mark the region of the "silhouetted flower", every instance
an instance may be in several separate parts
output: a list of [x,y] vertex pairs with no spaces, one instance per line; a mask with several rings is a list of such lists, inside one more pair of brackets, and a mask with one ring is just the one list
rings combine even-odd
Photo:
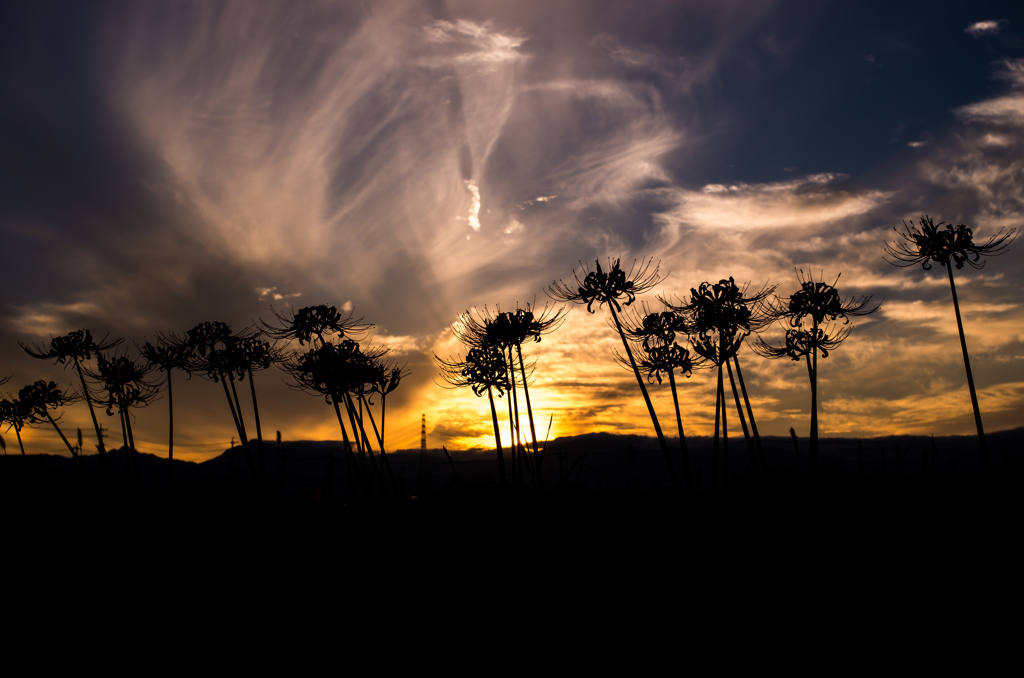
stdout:
[[298,339],[300,345],[311,342],[314,337],[324,344],[326,337],[336,334],[348,339],[361,338],[372,325],[362,324],[362,318],[354,319],[351,313],[344,318],[334,306],[318,305],[303,308],[291,315],[281,314],[271,308],[280,325],[271,325],[261,321],[265,331],[270,336],[277,339]]
[[[768,358],[789,357],[794,360],[806,359],[812,395],[810,437],[809,468],[815,470],[818,464],[818,400],[817,359],[819,350],[824,358],[848,337],[849,329],[837,331],[827,324],[842,318],[844,325],[848,324],[850,316],[863,316],[876,312],[881,304],[870,305],[872,296],[852,298],[843,301],[835,285],[805,277],[801,270],[796,273],[801,288],[786,300],[776,297],[769,305],[769,313],[788,326],[784,346],[772,346],[759,338],[754,347],[759,354]],[[809,320],[810,327],[805,326]]]
[[496,345],[477,348],[471,348],[464,361],[457,358],[445,360],[435,355],[434,359],[440,368],[442,378],[451,388],[470,387],[476,396],[481,396],[492,387],[501,396],[510,389],[510,384],[507,365],[501,348]]
[[798,329],[786,329],[783,346],[775,346],[764,341],[760,336],[755,339],[752,347],[755,352],[766,358],[776,358],[789,357],[796,362],[810,355],[814,349],[820,350],[822,358],[828,357],[829,351],[834,350],[848,337],[851,330],[849,326],[836,329],[829,323],[824,328],[820,327],[816,330]]
[[23,401],[16,398],[6,398],[0,401],[0,423],[8,423],[8,431],[12,428],[15,430],[21,452],[24,457],[25,454],[23,443],[20,432],[26,424],[30,422],[31,414],[29,405]]
[[901,266],[920,264],[926,270],[930,270],[932,261],[946,267],[952,259],[957,269],[961,269],[965,263],[979,270],[985,265],[982,256],[996,256],[1004,253],[1016,236],[1017,230],[1012,228],[1004,233],[1002,229],[995,235],[980,243],[975,243],[972,229],[962,224],[955,226],[941,222],[937,226],[930,217],[923,215],[916,227],[913,221],[903,223],[904,230],[894,229],[898,237],[897,241],[886,245],[886,253],[894,259],[891,264]]
[[673,311],[653,312],[644,303],[642,315],[638,314],[630,318],[624,319],[623,326],[626,335],[632,340],[639,341],[643,349],[647,351],[657,347],[669,346],[675,342],[678,335],[688,335],[690,330],[684,316]]
[[35,344],[31,347],[22,343],[18,343],[30,356],[40,359],[52,359],[66,367],[69,363],[65,362],[70,358],[79,377],[83,396],[87,403],[97,439],[97,448],[101,456],[101,463],[106,465],[105,447],[102,434],[96,417],[88,387],[83,374],[82,361],[90,360],[93,353],[110,350],[122,343],[122,338],[109,339],[109,334],[99,341],[95,340],[90,330],[78,330],[59,337],[51,337],[50,346]]
[[581,262],[581,269],[573,271],[574,285],[560,280],[552,283],[546,291],[549,296],[557,301],[586,304],[588,312],[594,313],[593,304],[597,302],[599,307],[607,303],[617,332],[620,336],[626,356],[633,371],[653,424],[673,486],[679,488],[679,483],[662,429],[618,314],[622,311],[623,307],[631,305],[638,295],[651,290],[662,281],[657,264],[651,271],[653,259],[635,261],[628,272],[622,271],[619,258],[613,262],[609,259],[609,271],[605,272],[599,261],[595,261],[595,270],[591,271]]
[[954,226],[940,222],[937,226],[929,216],[922,216],[918,226],[903,221],[904,231],[893,228],[898,236],[897,242],[886,245],[885,252],[893,258],[889,263],[901,267],[920,263],[925,270],[930,270],[932,262],[937,262],[947,270],[968,383],[984,467],[987,471],[990,467],[988,450],[961,317],[951,261],[958,270],[966,263],[978,270],[986,264],[981,256],[996,256],[1004,253],[1017,234],[1017,229],[1012,228],[1004,233],[1002,229],[993,236],[980,243],[975,244],[972,229],[962,224]]
[[811,278],[805,278],[802,270],[797,270],[797,277],[802,288],[784,300],[777,297],[769,305],[771,315],[781,320],[785,320],[792,327],[799,327],[805,318],[810,318],[814,327],[826,322],[841,319],[848,324],[850,316],[864,316],[876,312],[881,305],[869,306],[873,295],[856,298],[852,297],[842,300],[835,286],[838,281],[838,275],[834,284],[824,284],[823,280],[815,281]]
[[60,391],[54,382],[40,380],[19,390],[18,399],[23,405],[26,415],[25,422],[31,425],[44,420],[49,421],[75,459],[79,458],[78,452],[70,443],[59,427],[55,418],[51,416],[49,410],[55,410],[78,401],[79,396],[73,392]]
[[567,284],[560,280],[552,283],[548,290],[549,295],[557,301],[581,303],[587,305],[587,310],[593,314],[593,304],[597,302],[599,307],[607,302],[617,311],[621,311],[623,306],[630,306],[635,300],[636,296],[651,290],[662,281],[658,266],[650,270],[653,260],[635,262],[628,272],[622,270],[619,258],[613,262],[609,259],[609,272],[604,272],[599,261],[595,261],[595,270],[591,271],[581,262],[580,274],[573,270],[575,285]]

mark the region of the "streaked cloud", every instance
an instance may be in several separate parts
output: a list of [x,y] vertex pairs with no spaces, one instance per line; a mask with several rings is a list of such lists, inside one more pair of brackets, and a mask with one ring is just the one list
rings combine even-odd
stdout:
[[724,228],[746,230],[754,229],[823,227],[847,217],[864,214],[885,203],[893,194],[887,191],[871,190],[862,192],[845,190],[841,186],[843,175],[824,173],[786,181],[763,184],[708,184],[699,191],[686,191],[679,194],[680,204],[672,217],[683,223],[713,229]]

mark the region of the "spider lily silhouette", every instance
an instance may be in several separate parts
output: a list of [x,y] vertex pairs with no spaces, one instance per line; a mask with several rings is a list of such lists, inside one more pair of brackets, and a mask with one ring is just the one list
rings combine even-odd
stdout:
[[[542,492],[544,488],[542,471],[543,453],[538,444],[535,423],[528,386],[527,371],[522,352],[522,344],[528,342],[540,342],[543,335],[550,333],[559,327],[564,320],[566,309],[562,307],[553,308],[547,307],[537,316],[528,303],[525,308],[519,308],[514,312],[500,313],[488,328],[490,339],[500,347],[506,347],[509,352],[510,364],[514,366],[511,371],[511,384],[513,396],[513,403],[516,403],[516,379],[513,358],[510,351],[515,348],[520,372],[521,382],[526,403],[532,441],[533,453],[532,461],[535,468],[535,476],[538,487]],[[518,410],[515,418],[518,424]]]
[[[349,339],[344,339],[337,343],[326,342],[304,352],[294,351],[283,361],[282,368],[295,380],[291,388],[324,396],[326,403],[333,405],[342,434],[347,468],[355,490],[356,467],[351,460],[353,447],[357,448],[362,459],[367,450],[382,493],[386,491],[383,474],[371,449],[362,444],[369,439],[357,419],[356,409],[350,395],[360,393],[371,379],[370,366],[389,351],[385,348],[371,348],[363,351],[356,341]],[[349,421],[356,439],[356,446],[351,445],[340,407],[343,403],[346,407]],[[360,482],[366,487],[366,479],[361,477]],[[329,461],[333,462],[333,454]]]
[[825,358],[828,350],[834,350],[849,336],[849,330],[839,332],[824,325],[842,319],[844,325],[848,325],[852,316],[864,316],[876,312],[881,304],[871,305],[872,296],[842,299],[834,285],[804,277],[803,270],[796,272],[800,289],[785,300],[776,296],[768,305],[769,314],[796,332],[787,331],[786,344],[782,347],[774,347],[759,339],[755,344],[755,351],[768,358],[787,356],[797,360],[802,355],[807,362],[812,394],[810,436],[810,449],[808,457],[809,470],[816,470],[819,462],[818,401],[818,352]]
[[145,406],[157,397],[159,389],[150,377],[153,367],[150,363],[138,363],[124,355],[108,358],[100,352],[96,357],[96,370],[86,370],[86,374],[99,386],[94,394],[98,402],[106,402],[107,415],[112,417],[116,409],[120,420],[126,457],[126,466],[130,468],[129,473],[139,480],[138,453],[135,444],[132,424],[131,409]]
[[[683,462],[683,481],[692,492],[697,489],[688,452],[679,404],[675,376],[676,371],[688,378],[692,375],[693,369],[703,366],[704,360],[699,357],[695,360],[688,349],[675,342],[678,335],[686,336],[688,328],[683,318],[672,312],[651,313],[645,306],[644,310],[648,311],[642,318],[638,317],[624,319],[623,325],[627,335],[634,346],[638,368],[647,374],[648,384],[656,379],[660,385],[664,375],[668,376],[676,416],[680,450]],[[629,361],[621,356],[617,356],[618,362],[628,369],[632,368]]]
[[55,410],[78,401],[79,396],[73,392],[64,392],[57,388],[55,382],[47,382],[43,379],[22,388],[19,392],[18,399],[22,404],[23,410],[26,416],[24,422],[33,425],[45,419],[51,424],[62,440],[77,463],[80,463],[80,456],[60,429],[55,418],[50,413],[51,409]]
[[[751,462],[751,467],[756,470],[767,466],[762,445],[738,357],[743,340],[752,332],[760,331],[772,322],[772,317],[765,311],[765,303],[778,286],[766,284],[756,293],[747,295],[748,284],[740,288],[731,277],[714,283],[703,282],[696,288],[691,288],[689,299],[675,305],[662,297],[661,302],[685,319],[691,333],[693,350],[705,360],[718,368],[718,382],[716,396],[716,429],[712,468],[712,485],[717,484],[718,435],[720,427],[722,432],[725,474],[729,475],[727,420],[725,405],[724,375],[727,373]],[[740,401],[740,394],[746,407],[746,417]],[[740,387],[737,391],[737,377]]]
[[521,435],[518,429],[519,418],[516,367],[517,359],[520,375],[518,381],[522,384],[532,439],[532,456],[528,457],[532,473],[539,489],[543,490],[542,462],[543,451],[538,444],[527,375],[528,371],[522,349],[524,343],[541,341],[542,336],[556,330],[564,320],[566,308],[545,306],[538,314],[529,303],[523,308],[518,308],[513,312],[497,312],[493,314],[485,307],[478,318],[468,311],[460,316],[460,320],[452,325],[452,331],[466,346],[473,348],[497,347],[503,354],[507,353],[505,364],[508,371],[511,397],[509,401],[509,414],[514,454],[517,461],[516,470],[517,483],[522,481],[519,463],[523,457]]
[[[261,420],[255,386],[254,372],[268,369],[283,359],[281,353],[269,342],[262,340],[257,329],[255,334],[243,332],[240,336],[231,338],[223,351],[218,353],[218,357],[226,363],[226,372],[229,376],[237,374],[239,380],[244,381],[248,377],[256,427],[261,475],[266,476],[266,462],[262,434]],[[241,409],[239,413],[241,419]]]
[[495,438],[500,480],[503,486],[507,484],[507,480],[498,420],[493,394],[496,390],[499,398],[512,388],[509,376],[509,371],[504,352],[498,345],[488,345],[469,349],[465,361],[458,358],[442,359],[435,354],[434,359],[440,369],[440,375],[449,388],[470,387],[476,396],[481,397],[485,392],[488,396]]
[[255,477],[257,472],[254,464],[235,382],[244,377],[247,372],[242,344],[258,336],[258,330],[247,328],[235,334],[229,325],[219,321],[200,323],[187,332],[179,348],[189,356],[186,370],[190,373],[198,373],[208,379],[221,384],[245,455],[250,476]]
[[26,456],[20,432],[30,420],[31,414],[28,404],[23,401],[16,398],[6,398],[0,401],[0,423],[8,423],[8,433],[11,428],[15,430],[22,456]]
[[903,223],[903,231],[893,228],[898,237],[895,242],[886,244],[885,252],[893,259],[887,261],[891,264],[902,267],[920,264],[924,270],[930,270],[934,261],[947,269],[964,362],[984,467],[990,470],[990,460],[967,347],[951,263],[959,270],[965,263],[976,269],[984,268],[983,256],[997,256],[1004,253],[1017,235],[1017,229],[1001,230],[983,242],[975,243],[972,229],[962,224],[955,226],[941,222],[936,225],[930,217],[923,215],[916,227],[913,221]]
[[[409,374],[404,368],[400,367],[392,360],[379,357],[366,360],[366,380],[367,392],[360,396],[366,407],[366,412],[370,419],[378,444],[382,461],[396,497],[399,493],[399,488],[391,468],[385,449],[386,398],[388,394],[396,390],[402,379]],[[380,394],[381,404],[380,426],[378,430],[371,408],[373,394]]]
[[612,262],[609,258],[609,271],[604,271],[599,261],[595,261],[595,270],[591,271],[582,261],[580,271],[573,270],[574,285],[560,280],[552,283],[547,290],[547,294],[556,301],[586,304],[588,312],[594,313],[593,304],[597,303],[599,308],[607,303],[614,325],[621,339],[627,359],[635,375],[658,438],[673,486],[678,489],[679,481],[659,421],[619,316],[624,307],[633,304],[637,296],[651,290],[663,280],[656,265],[652,269],[653,259],[635,261],[628,272],[622,270],[619,258]]
[[292,314],[282,314],[271,308],[278,322],[274,325],[261,321],[264,331],[272,338],[285,340],[298,339],[300,346],[308,343],[312,344],[315,338],[320,346],[327,341],[327,337],[338,335],[343,338],[362,338],[372,325],[362,323],[362,318],[355,319],[351,313],[344,318],[334,306],[318,305],[303,308]]
[[157,346],[147,341],[139,348],[140,353],[148,362],[151,368],[161,370],[166,376],[166,383],[168,398],[168,422],[169,426],[168,449],[168,482],[173,479],[173,456],[174,428],[173,405],[172,371],[176,369],[183,371],[190,377],[189,365],[191,356],[191,350],[179,336],[172,334],[157,334]]
[[64,366],[73,365],[79,377],[82,391],[89,409],[97,440],[97,449],[101,457],[101,465],[106,465],[106,451],[99,425],[83,373],[82,362],[91,359],[93,353],[110,350],[122,343],[122,338],[108,339],[109,335],[98,341],[95,340],[90,330],[78,330],[59,337],[51,337],[50,346],[35,344],[31,346],[19,342],[20,346],[32,357],[46,360],[51,359]]

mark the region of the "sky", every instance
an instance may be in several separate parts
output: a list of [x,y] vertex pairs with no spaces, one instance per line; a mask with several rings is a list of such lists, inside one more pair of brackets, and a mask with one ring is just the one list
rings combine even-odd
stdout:
[[[420,415],[426,414],[429,447],[463,448],[493,444],[487,399],[443,387],[432,357],[465,354],[449,327],[469,310],[545,306],[547,287],[587,263],[652,259],[663,280],[644,298],[652,311],[702,283],[731,277],[754,290],[770,282],[785,297],[797,289],[797,269],[836,285],[843,297],[871,296],[881,310],[855,321],[848,341],[820,362],[821,435],[968,434],[974,425],[945,269],[895,268],[882,258],[895,226],[921,217],[970,226],[980,240],[1024,224],[1024,9],[1019,2],[447,2],[53,2],[34,0],[0,6],[0,307],[0,373],[10,394],[40,378],[71,386],[71,371],[27,356],[20,347],[79,329],[126,338],[126,346],[215,319],[239,328],[304,306],[331,304],[375,325],[368,342],[387,346],[409,374],[388,400],[388,447],[419,447]],[[525,350],[536,365],[531,393],[539,426],[553,437],[595,431],[653,433],[635,378],[613,359],[618,342],[606,311],[574,306],[559,329]],[[955,271],[985,426],[991,431],[1017,427],[1024,412],[1024,240],[980,270]],[[797,362],[763,360],[744,348],[741,359],[762,434],[807,433],[810,403],[806,369]],[[198,461],[223,452],[236,432],[219,386],[199,378],[175,381],[175,456]],[[258,373],[263,428],[289,439],[338,439],[333,410],[322,399],[291,389],[283,371]],[[715,392],[712,372],[700,370],[680,384],[684,426],[691,435],[713,432]],[[137,413],[138,448],[157,455],[166,451],[166,399]],[[62,445],[52,430],[25,432],[27,451],[60,453]],[[655,383],[651,391],[666,430],[673,430],[670,392]],[[63,428],[91,430],[84,404],[64,409]]]

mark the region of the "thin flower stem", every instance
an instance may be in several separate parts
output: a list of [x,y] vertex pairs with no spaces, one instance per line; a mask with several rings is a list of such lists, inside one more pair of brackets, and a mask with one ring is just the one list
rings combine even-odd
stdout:
[[[514,426],[511,389],[507,399],[508,412],[510,427],[510,440],[512,447],[512,481],[514,485],[519,483],[519,476],[517,470],[517,462],[515,430]],[[514,382],[511,382],[511,388],[514,388]]]
[[44,412],[53,427],[71,453],[72,457],[77,460],[78,455],[74,448],[67,439],[53,418],[49,413],[49,411],[44,409]]
[[488,386],[488,394],[491,411],[495,437],[499,471],[499,475],[502,486],[506,486],[507,482],[505,470],[504,459],[501,443],[499,425],[491,386]]
[[138,453],[134,441],[133,429],[131,424],[130,413],[122,393],[121,399],[123,410],[123,415],[124,421],[127,431],[129,449],[132,459],[132,464],[136,482],[140,482],[140,473],[138,459]]
[[946,264],[958,327],[959,335],[971,398],[973,410],[984,468],[986,472],[990,471],[990,462],[988,453],[986,437],[984,432],[978,400],[967,348],[961,315],[954,280],[951,263]]
[[660,424],[644,382],[641,376],[632,352],[626,339],[625,334],[613,304],[609,304],[609,308],[621,339],[627,356],[641,390],[643,396],[655,429],[671,479],[674,488],[679,489],[679,480],[663,433]]
[[719,363],[716,388],[716,402],[715,425],[712,465],[711,489],[717,488],[719,451],[720,439],[721,415],[723,396],[722,367]]
[[256,470],[250,455],[248,447],[244,435],[244,429],[240,423],[238,413],[236,412],[235,403],[232,401],[231,394],[228,388],[227,380],[222,371],[220,375],[223,389],[231,411],[232,417],[236,427],[236,431],[242,439],[241,441],[243,449],[245,453],[248,466],[251,477],[255,477]]
[[252,368],[247,368],[250,386],[251,396],[254,409],[254,416],[256,424],[261,473],[262,477],[266,480],[266,463],[264,451],[261,424],[253,376]]
[[540,454],[538,446],[532,408],[528,390],[528,386],[524,363],[522,355],[521,347],[518,343],[516,346],[522,378],[524,394],[526,401],[528,416],[533,444],[533,456],[532,460],[536,470],[536,480],[538,489],[542,492],[544,491],[543,481],[541,471],[541,463]]
[[767,464],[758,430],[745,384],[737,355],[733,355],[733,359],[736,369],[736,374],[739,381],[755,443],[759,458],[762,470],[767,470]]
[[385,412],[386,396],[381,393],[381,413],[382,423],[379,432],[368,402],[366,402],[366,396],[360,393],[360,397],[364,402],[366,406],[366,412],[369,418],[377,440],[379,448],[381,463],[388,476],[388,480],[392,487],[395,497],[400,496],[399,489],[384,448],[383,435],[384,416]]
[[[808,461],[808,467],[810,471],[816,471],[819,465],[818,418],[818,382],[817,378],[818,372],[817,366],[818,356],[817,345],[812,345],[812,357],[813,367],[811,375],[812,404],[811,421],[811,434],[810,449]],[[817,338],[818,323],[816,318],[814,318],[813,327],[813,336]]]
[[759,470],[753,443],[746,421],[730,361],[726,360],[726,365],[735,402],[739,418],[750,458],[751,467],[754,472]]
[[169,418],[169,435],[168,458],[168,485],[171,482],[173,473],[173,434],[174,430],[173,415],[173,397],[172,388],[171,367],[167,367],[167,386],[168,396]]
[[674,376],[674,369],[669,369],[668,373],[676,416],[678,429],[680,450],[683,462],[683,468],[684,482],[688,490],[692,492],[696,490],[694,483],[689,455],[682,423],[679,404]]
[[522,441],[522,434],[519,419],[518,401],[516,383],[515,364],[511,345],[508,349],[508,361],[511,380],[512,405],[515,417],[512,423],[515,436],[516,466],[518,480],[520,484],[525,485],[524,464],[524,447]]
[[119,410],[118,414],[121,425],[122,431],[123,446],[125,457],[125,468],[126,476],[130,478],[134,477],[131,461],[127,430],[124,414]]
[[[352,460],[349,439],[347,433],[336,397],[332,397],[331,399],[341,431],[343,440],[344,453],[348,473],[350,489],[353,494],[357,493],[356,481],[357,467]],[[329,463],[333,463],[333,452],[329,452]],[[361,480],[359,485],[362,486]]]
[[[363,397],[360,393],[358,399],[358,418],[359,428],[358,432],[360,435],[366,452],[370,459],[372,468],[377,478],[380,489],[382,495],[387,496],[387,486],[384,479],[382,466],[383,462],[378,463],[378,461],[372,450],[372,447],[365,429],[363,410]],[[352,406],[354,412],[355,410],[355,403]],[[351,403],[351,395],[348,395],[350,401]]]
[[26,456],[21,436],[20,435],[20,427],[15,427],[16,434],[21,452],[22,456]]
[[[97,418],[94,410],[89,390],[86,385],[82,369],[77,356],[73,355],[73,361],[81,382],[84,396],[86,400],[97,437],[98,443],[98,452],[105,461],[106,452]],[[104,460],[100,463],[105,465]]]
[[722,434],[723,452],[723,485],[727,484],[730,480],[730,463],[728,443],[727,414],[726,394],[724,390],[724,375],[720,372],[720,377],[723,381],[720,381],[721,395]]

